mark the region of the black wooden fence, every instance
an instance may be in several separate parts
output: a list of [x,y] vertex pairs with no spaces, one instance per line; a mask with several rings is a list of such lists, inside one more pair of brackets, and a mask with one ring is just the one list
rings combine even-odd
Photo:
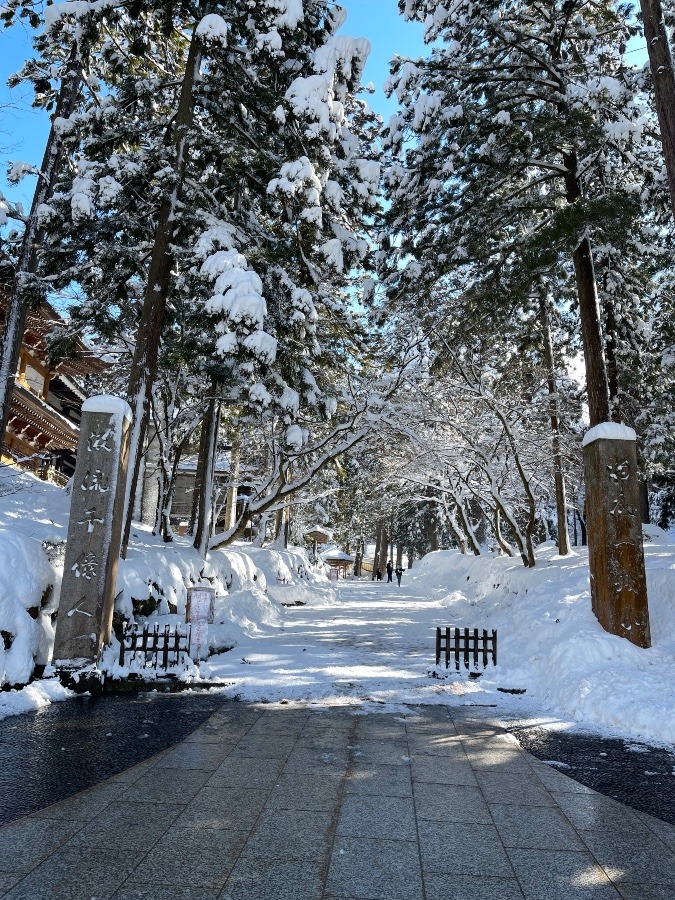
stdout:
[[168,671],[172,668],[183,668],[188,661],[190,650],[190,626],[186,625],[181,629],[177,627],[156,625],[152,628],[147,624],[142,626],[131,624],[124,626],[120,648],[120,665],[140,663],[143,669]]
[[460,669],[460,661],[468,669],[486,668],[490,660],[495,666],[497,662],[497,630],[492,630],[490,634],[485,628],[481,631],[477,628],[470,629],[447,626],[443,628],[437,626],[436,633],[436,665],[440,664],[443,654],[445,659],[445,668],[449,667],[451,658],[453,657],[456,671]]

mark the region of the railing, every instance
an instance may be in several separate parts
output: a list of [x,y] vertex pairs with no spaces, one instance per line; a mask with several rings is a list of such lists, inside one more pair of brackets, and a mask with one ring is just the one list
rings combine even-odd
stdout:
[[179,670],[185,668],[190,656],[190,626],[186,625],[181,629],[177,627],[156,625],[151,628],[148,624],[142,625],[125,625],[122,635],[119,660],[121,666],[128,665],[135,670],[162,671]]
[[490,635],[485,628],[480,634],[478,628],[471,629],[446,626],[445,628],[437,627],[436,632],[436,665],[439,665],[442,655],[445,659],[445,668],[449,667],[451,658],[453,656],[456,670],[460,670],[460,659],[466,669],[478,670],[481,665],[484,670],[490,661],[497,666],[497,631],[493,629]]

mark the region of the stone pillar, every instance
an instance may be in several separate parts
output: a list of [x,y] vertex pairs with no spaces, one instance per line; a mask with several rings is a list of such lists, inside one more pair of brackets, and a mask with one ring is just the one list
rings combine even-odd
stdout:
[[646,580],[643,547],[635,432],[630,428],[614,423],[602,423],[588,431],[583,440],[586,495],[586,504],[592,610],[606,631],[626,638],[640,647],[651,647]]
[[67,543],[53,656],[55,668],[63,670],[72,670],[97,662],[100,649],[110,640],[118,563],[121,541],[131,418],[131,411],[126,401],[110,396],[96,396],[85,401],[82,408],[82,418],[72,493]]

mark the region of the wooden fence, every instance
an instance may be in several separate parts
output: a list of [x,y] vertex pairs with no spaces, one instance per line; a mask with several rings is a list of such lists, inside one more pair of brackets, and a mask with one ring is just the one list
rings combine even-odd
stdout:
[[156,625],[152,628],[147,623],[143,627],[136,625],[125,625],[120,646],[120,665],[132,664],[137,669],[139,662],[142,669],[168,671],[173,668],[180,669],[184,668],[189,658],[190,648],[190,626],[186,625],[183,629],[177,627]]
[[485,628],[481,633],[477,627],[472,629],[447,626],[443,628],[437,626],[436,633],[436,665],[439,665],[442,655],[445,659],[445,668],[449,667],[451,658],[454,659],[455,669],[460,670],[460,660],[466,669],[476,670],[487,667],[489,660],[497,666],[497,630],[492,630],[490,635]]

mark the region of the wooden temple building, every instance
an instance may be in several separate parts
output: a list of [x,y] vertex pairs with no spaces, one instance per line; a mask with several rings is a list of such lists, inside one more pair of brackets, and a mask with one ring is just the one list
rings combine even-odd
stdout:
[[[60,361],[57,365],[51,365],[47,355],[46,336],[53,329],[64,325],[63,320],[52,306],[45,302],[29,314],[23,341],[4,443],[0,449],[2,462],[30,470],[43,479],[65,484],[74,471],[82,404],[86,397],[81,385],[82,380],[90,375],[103,372],[107,365],[79,340],[76,346],[75,358]],[[4,298],[0,294],[0,324],[4,319],[5,307]]]

